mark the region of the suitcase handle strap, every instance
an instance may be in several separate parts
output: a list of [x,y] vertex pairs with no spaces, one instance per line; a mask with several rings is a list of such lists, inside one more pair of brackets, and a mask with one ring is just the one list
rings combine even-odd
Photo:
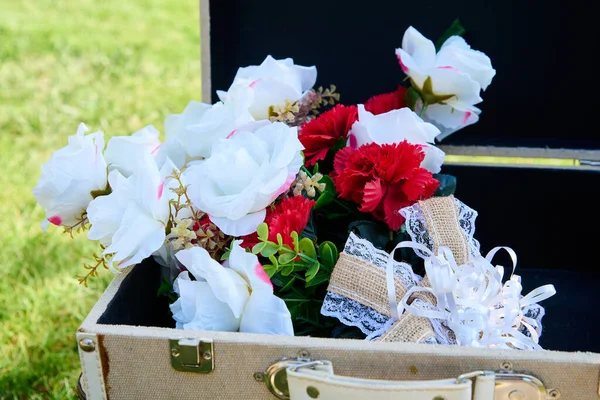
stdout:
[[[490,371],[480,371],[463,375],[455,379],[410,381],[398,381],[355,378],[335,375],[330,361],[315,361],[287,368],[287,381],[291,400],[309,400],[313,399],[328,400],[333,399],[356,400],[382,400],[399,399],[422,400],[490,400],[495,398],[495,373]],[[472,378],[475,382],[474,391]]]

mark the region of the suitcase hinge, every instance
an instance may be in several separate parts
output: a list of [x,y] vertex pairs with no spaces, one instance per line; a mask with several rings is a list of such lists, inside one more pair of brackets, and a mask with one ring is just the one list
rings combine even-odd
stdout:
[[179,371],[188,372],[193,372],[206,374],[214,371],[214,352],[212,340],[190,339],[170,339],[169,344],[170,355],[172,368]]

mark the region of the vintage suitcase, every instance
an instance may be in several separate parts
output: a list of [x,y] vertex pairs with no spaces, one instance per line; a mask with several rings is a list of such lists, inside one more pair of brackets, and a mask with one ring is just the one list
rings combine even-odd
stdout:
[[582,0],[556,5],[536,0],[531,2],[429,1],[423,2],[306,0],[300,3],[284,3],[271,0],[202,0],[201,7],[204,100],[208,102],[216,89],[227,88],[238,66],[258,63],[269,53],[277,58],[291,56],[302,65],[318,65],[318,85],[336,84],[346,104],[363,102],[372,95],[393,90],[402,78],[393,50],[400,45],[404,30],[412,24],[432,38],[440,34],[458,16],[467,28],[467,39],[474,48],[483,49],[491,57],[498,74],[485,94],[481,121],[443,141],[449,157],[444,171],[458,177],[457,197],[479,211],[476,236],[485,250],[497,245],[509,245],[520,255],[519,268],[527,291],[544,283],[554,283],[558,294],[543,303],[546,309],[541,346],[555,351],[506,351],[419,344],[379,343],[351,340],[174,330],[166,299],[155,296],[160,282],[160,267],[149,260],[118,275],[76,333],[82,365],[80,395],[89,399],[254,399],[289,398],[352,399],[600,399],[600,342],[597,338],[600,271],[595,253],[600,221],[596,194],[600,183],[600,139],[589,119],[593,115],[597,81],[586,70],[592,63],[592,38],[585,37],[594,15]]

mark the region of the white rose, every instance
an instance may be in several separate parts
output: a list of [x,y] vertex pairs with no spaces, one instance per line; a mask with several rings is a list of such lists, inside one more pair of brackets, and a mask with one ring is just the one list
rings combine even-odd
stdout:
[[212,105],[191,101],[182,114],[172,114],[167,116],[165,123],[166,140],[159,150],[157,162],[161,166],[166,158],[171,159],[177,168],[181,168],[190,161],[209,157],[214,142],[220,138],[225,138],[246,123],[253,120],[247,110],[249,103],[250,95],[246,92],[235,91],[231,93],[238,93],[236,101],[231,104],[224,104],[220,102]]
[[83,123],[78,126],[77,134],[68,138],[68,145],[54,152],[49,161],[42,166],[42,173],[37,185],[33,190],[33,194],[37,201],[46,210],[46,219],[41,224],[44,231],[49,223],[68,227],[77,224],[81,219],[92,199],[91,191],[107,189],[107,167],[102,153],[104,145],[103,133],[99,132],[83,135],[88,130]]
[[268,55],[261,65],[239,68],[230,89],[226,92],[222,91],[217,91],[220,100],[227,104],[238,101],[239,96],[232,96],[232,91],[250,89],[250,103],[247,109],[256,120],[268,119],[268,108],[273,105],[284,105],[286,101],[294,102],[301,99],[315,84],[317,72],[314,66],[308,67],[295,65],[292,58],[277,60]]
[[128,177],[139,167],[138,163],[144,152],[154,156],[158,151],[160,146],[159,131],[151,125],[145,127],[131,135],[127,136],[118,136],[112,137],[109,141],[104,155],[110,171],[117,169],[123,176]]
[[402,108],[378,115],[374,115],[365,109],[363,104],[358,106],[358,120],[353,125],[349,133],[348,145],[356,148],[368,143],[387,144],[398,143],[404,140],[416,145],[421,145],[425,158],[420,166],[434,173],[440,172],[446,154],[441,150],[433,145],[435,138],[440,132],[435,126],[424,121],[409,108]]
[[[170,307],[178,329],[224,331],[238,331],[250,333],[294,335],[290,313],[284,301],[273,294],[273,288],[269,278],[255,255],[247,252],[239,246],[240,241],[235,241],[229,258],[224,266],[212,259],[205,249],[198,247],[180,251],[175,255],[188,271],[182,272],[175,281],[174,288],[179,297]],[[194,282],[190,278],[190,274],[194,277]]]
[[143,154],[140,162],[140,168],[126,179],[118,170],[112,171],[109,176],[109,181],[112,191],[110,195],[98,197],[91,202],[88,208],[88,218],[91,224],[88,239],[98,240],[107,247],[103,254],[107,255],[114,254],[111,259],[111,264],[117,264],[120,268],[139,263],[159,249],[164,243],[166,236],[165,231],[170,213],[169,201],[173,194],[169,189],[175,181],[167,178],[176,167],[168,160],[160,171],[153,158],[147,154]]
[[259,224],[264,221],[267,206],[288,189],[295,178],[303,162],[301,151],[303,147],[298,139],[296,127],[290,127],[280,122],[270,123],[254,123],[255,132],[251,132],[250,128],[238,131],[228,139],[221,139],[215,143],[210,157],[204,161],[189,166],[184,173],[189,186],[188,194],[197,208],[209,214],[211,221],[227,235],[242,236],[254,232]]
[[484,53],[472,50],[462,37],[453,36],[448,39],[437,54],[433,42],[426,38],[413,27],[409,27],[403,36],[402,48],[395,50],[402,69],[411,79],[415,88],[421,92],[423,96],[431,98],[430,103],[424,115],[425,120],[431,120],[443,130],[442,134],[437,136],[440,139],[461,128],[476,122],[481,111],[474,105],[481,102],[480,91],[485,90],[490,83],[495,73],[490,60]]

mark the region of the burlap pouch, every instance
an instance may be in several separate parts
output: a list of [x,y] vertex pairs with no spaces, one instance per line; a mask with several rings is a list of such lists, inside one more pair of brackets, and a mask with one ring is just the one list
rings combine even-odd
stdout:
[[[432,323],[428,318],[416,316],[406,312],[397,319],[392,319],[385,267],[389,254],[376,249],[370,243],[351,234],[350,238],[333,271],[328,288],[328,293],[322,310],[323,314],[336,317],[346,324],[356,326],[368,335],[367,339],[381,341],[438,343],[437,336],[449,337],[447,329]],[[478,250],[478,245],[472,238],[472,225],[477,214],[454,198],[455,197],[438,197],[419,202],[406,212],[407,229],[412,239],[425,245],[436,253],[439,246],[450,247],[458,263],[468,262],[473,251]],[[394,263],[394,277],[396,296],[398,302],[402,299],[409,289],[415,285],[422,287],[429,287],[429,278],[420,279],[412,273],[412,268],[404,263]],[[430,293],[419,292],[410,297],[410,302],[424,307],[436,305],[436,297]],[[444,330],[443,336],[435,334],[437,330]]]

